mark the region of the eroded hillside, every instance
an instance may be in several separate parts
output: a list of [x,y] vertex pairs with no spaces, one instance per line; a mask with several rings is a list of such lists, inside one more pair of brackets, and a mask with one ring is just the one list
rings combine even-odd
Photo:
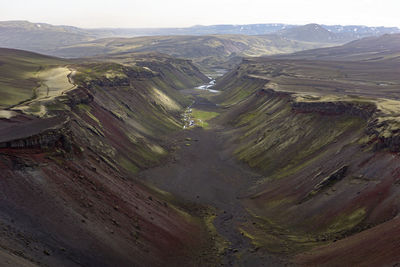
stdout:
[[[397,236],[387,233],[398,231],[399,190],[398,186],[400,159],[398,95],[398,64],[390,60],[377,62],[332,62],[289,59],[281,60],[267,59],[249,59],[219,81],[216,88],[225,91],[217,98],[227,111],[217,120],[231,129],[224,132],[228,140],[226,145],[237,158],[263,174],[252,187],[242,202],[255,221],[242,224],[241,229],[260,250],[272,251],[289,255],[296,255],[294,263],[304,265],[370,265],[390,265],[399,261]],[[380,246],[370,241],[381,238]]]
[[[208,80],[191,63],[160,57],[157,71],[147,67],[100,62],[85,64],[58,61],[58,68],[72,68],[76,71],[68,77],[74,88],[50,97],[34,96],[26,102],[3,111],[9,113],[0,120],[1,196],[0,225],[0,244],[5,253],[1,258],[14,264],[27,263],[50,266],[143,266],[168,264],[173,265],[179,261],[189,264],[199,264],[213,258],[212,252],[199,259],[198,254],[213,248],[209,231],[202,218],[190,214],[173,196],[140,183],[135,177],[138,171],[159,164],[172,149],[163,142],[165,136],[181,129],[180,111],[189,101],[176,91]],[[39,55],[22,53],[26,59],[41,58],[40,68],[50,68],[52,61]],[[43,113],[37,114],[29,108],[36,105],[43,107]],[[156,59],[153,55],[147,64],[155,64]],[[9,52],[13,54],[19,54],[18,50]],[[140,63],[145,64],[145,54]],[[47,82],[39,77],[37,82]],[[16,66],[15,71],[21,70],[21,66]],[[22,109],[20,105],[26,105],[28,109]],[[182,69],[174,68],[172,62]],[[163,79],[164,74],[171,79]],[[36,89],[32,85],[31,93]]]

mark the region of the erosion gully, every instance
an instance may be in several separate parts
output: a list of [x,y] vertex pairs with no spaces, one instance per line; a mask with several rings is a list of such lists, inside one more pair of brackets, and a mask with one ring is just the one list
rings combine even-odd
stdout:
[[[281,258],[256,249],[247,237],[240,233],[239,224],[253,220],[242,205],[241,199],[259,176],[259,175],[234,159],[230,151],[223,146],[226,141],[223,126],[214,124],[210,129],[204,129],[199,127],[183,130],[172,137],[175,146],[179,148],[174,152],[169,161],[161,166],[144,171],[140,175],[143,180],[188,202],[212,207],[217,211],[217,215],[213,223],[219,235],[229,242],[229,246],[222,255],[222,266],[287,266],[288,262]],[[197,90],[185,90],[185,93],[192,94],[195,100],[192,108],[208,111],[220,112],[217,105],[200,96]]]

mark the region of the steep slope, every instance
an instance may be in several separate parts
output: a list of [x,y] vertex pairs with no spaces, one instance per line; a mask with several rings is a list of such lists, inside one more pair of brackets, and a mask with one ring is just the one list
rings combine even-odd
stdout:
[[296,263],[300,265],[313,266],[319,266],[328,264],[335,265],[344,265],[342,264],[358,265],[362,262],[364,266],[395,265],[399,262],[398,255],[399,240],[395,237],[399,234],[400,229],[398,216],[392,220],[383,223],[375,227],[354,235],[342,241],[339,241],[331,245],[322,247],[311,251],[311,252],[300,255],[296,258]]
[[[0,246],[4,252],[0,256],[0,260],[51,266],[152,266],[175,265],[178,261],[189,265],[206,264],[210,258],[214,263],[213,244],[205,223],[198,217],[189,214],[173,196],[140,183],[136,175],[138,171],[159,164],[172,149],[162,141],[166,136],[181,128],[180,109],[189,101],[175,91],[186,86],[191,76],[193,84],[205,77],[196,75],[190,68],[190,63],[181,61],[174,62],[175,66],[182,64],[180,69],[172,69],[174,65],[162,63],[173,59],[160,58],[159,70],[154,71],[147,67],[100,62],[87,64],[75,63],[69,66],[77,71],[71,78],[77,87],[46,102],[38,101],[47,109],[41,118],[32,115],[26,110],[15,112],[8,118],[0,119],[0,188],[2,192],[0,214]],[[174,83],[163,79],[163,73],[177,74]],[[34,54],[34,60],[40,59],[45,61],[49,58]],[[11,51],[26,58],[26,52]],[[148,63],[156,65],[154,56]],[[204,252],[208,257],[197,257]],[[143,65],[146,55],[141,55]]]
[[[297,255],[294,263],[308,265],[369,265],[372,261],[376,265],[394,264],[400,260],[396,235],[387,235],[388,231],[398,231],[399,226],[397,218],[400,205],[398,198],[400,192],[398,186],[400,157],[399,128],[399,101],[388,97],[398,98],[396,89],[389,96],[382,92],[377,80],[397,84],[397,75],[372,71],[377,69],[375,63],[357,63],[357,67],[353,66],[354,62],[328,62],[292,60],[247,59],[239,67],[228,74],[217,83],[216,88],[224,92],[216,98],[226,111],[217,120],[230,129],[224,133],[227,139],[226,146],[237,158],[262,174],[257,183],[243,196],[242,203],[254,219],[241,224],[240,229],[259,249],[282,254]],[[384,240],[379,247],[372,242],[362,242],[383,235]],[[332,76],[334,66],[348,75],[342,78]],[[363,81],[363,86],[358,88],[353,87],[355,81]],[[387,68],[398,69],[397,65],[386,64]],[[338,89],[337,79],[346,90]],[[355,67],[353,72],[346,71]]]

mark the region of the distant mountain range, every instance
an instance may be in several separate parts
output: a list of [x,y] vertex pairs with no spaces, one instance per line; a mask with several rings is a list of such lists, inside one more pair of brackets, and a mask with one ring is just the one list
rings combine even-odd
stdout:
[[[28,30],[38,32],[47,31],[56,32],[60,32],[79,35],[86,38],[126,37],[145,36],[170,35],[202,35],[225,34],[259,35],[272,34],[295,28],[299,28],[303,25],[299,25],[276,23],[261,24],[225,25],[216,25],[204,26],[200,25],[183,28],[108,28],[86,29],[70,26],[55,26],[50,24],[40,23],[33,23],[26,21],[0,21],[0,34],[9,29],[21,31]],[[337,25],[319,25],[324,29],[330,32],[338,34],[344,34],[355,39],[371,36],[396,33],[400,33],[400,29],[396,27],[373,27],[354,25],[347,26]],[[310,25],[318,25],[316,24],[307,24]]]
[[[216,62],[208,62],[215,61],[217,55],[219,62],[226,62],[227,58],[232,59],[245,56],[260,56],[295,52],[304,50],[338,45],[366,37],[372,37],[387,34],[400,33],[399,28],[355,26],[330,26],[314,24],[309,24],[301,26],[296,25],[276,24],[228,25],[196,26],[185,28],[124,29],[85,29],[69,26],[58,26],[42,23],[33,23],[26,21],[5,21],[0,23],[0,47],[26,50],[51,55],[67,57],[95,56],[110,53],[153,52],[165,53],[174,56],[193,59],[198,63],[205,63],[209,66],[215,66]],[[148,36],[140,38],[131,37]]]
[[[271,23],[267,24],[255,24],[233,25],[219,25],[203,26],[199,25],[186,28],[142,28],[124,29],[120,28],[112,29],[94,29],[88,30],[90,33],[109,37],[112,36],[126,37],[141,36],[168,35],[202,35],[225,34],[259,35],[272,34],[290,29],[302,27],[300,25],[296,25],[276,23]],[[373,36],[385,34],[399,33],[400,29],[395,27],[372,27],[353,25],[354,26],[330,25],[319,25],[323,28],[330,32],[345,35],[357,39],[369,36]]]

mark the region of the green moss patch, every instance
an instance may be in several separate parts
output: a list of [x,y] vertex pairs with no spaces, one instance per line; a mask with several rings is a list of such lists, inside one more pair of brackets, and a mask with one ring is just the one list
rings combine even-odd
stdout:
[[123,157],[119,160],[120,165],[127,171],[132,173],[135,174],[139,171],[139,168],[133,163],[129,160]]
[[348,214],[343,214],[339,216],[334,220],[332,224],[329,225],[326,232],[329,233],[339,233],[348,231],[353,229],[354,228],[363,221],[366,216],[366,209],[364,208],[359,208]]
[[192,109],[192,116],[195,121],[196,125],[208,129],[210,126],[208,122],[208,121],[218,116],[219,114],[220,113],[207,111],[196,109]]

